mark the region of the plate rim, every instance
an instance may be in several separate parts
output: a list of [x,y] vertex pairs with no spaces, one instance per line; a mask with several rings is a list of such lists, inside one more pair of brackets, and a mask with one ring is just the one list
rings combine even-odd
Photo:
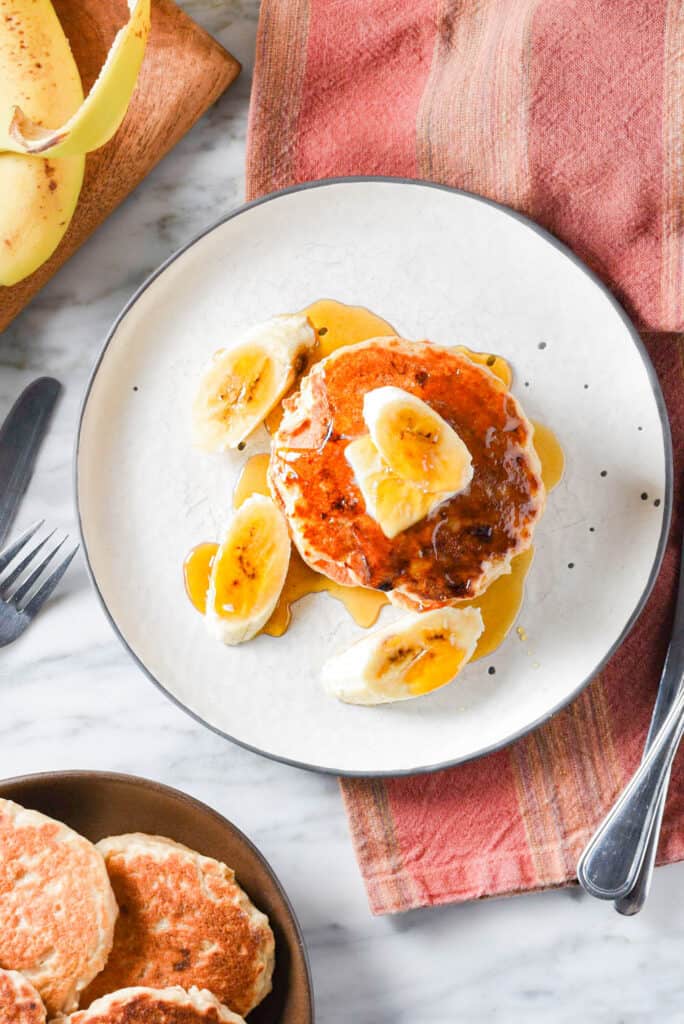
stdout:
[[[661,569],[669,536],[672,516],[674,467],[671,428],[664,396],[651,358],[632,320],[608,286],[569,247],[550,232],[525,215],[496,201],[466,190],[423,179],[386,176],[353,175],[318,179],[293,185],[246,202],[218,218],[173,252],[142,282],[125,304],[110,327],[90,373],[79,409],[73,459],[73,484],[77,523],[88,576],[104,613],[115,634],[137,666],[150,681],[183,712],[214,733],[251,752],[286,765],[322,774],[350,778],[386,778],[428,774],[477,760],[504,749],[546,723],[576,699],[604,667],[624,642],[639,618],[650,596]],[[83,422],[92,389],[108,349],[123,321],[145,292],[167,268],[205,237],[235,218],[258,206],[272,202],[291,194],[338,185],[372,183],[428,188],[465,197],[495,209],[532,230],[570,260],[605,296],[623,323],[642,361],[655,402],[662,432],[665,461],[665,477],[662,526],[652,566],[644,588],[618,637],[604,656],[570,694],[531,723],[475,753],[432,764],[400,769],[362,770],[342,769],[315,764],[267,751],[241,740],[208,721],[185,704],[161,683],[132,649],[110,612],[96,579],[85,538],[79,495],[79,459]]]
[[228,826],[256,859],[269,876],[280,896],[293,924],[299,951],[303,960],[306,989],[310,1007],[310,1024],[316,1024],[315,995],[310,960],[301,925],[291,901],[280,880],[268,860],[249,837],[227,817],[203,801],[173,786],[142,776],[127,773],[96,769],[56,769],[0,778],[0,788],[40,781],[46,782],[78,780],[85,781],[96,780],[126,784],[136,789],[141,788],[171,796],[214,818],[222,826]]

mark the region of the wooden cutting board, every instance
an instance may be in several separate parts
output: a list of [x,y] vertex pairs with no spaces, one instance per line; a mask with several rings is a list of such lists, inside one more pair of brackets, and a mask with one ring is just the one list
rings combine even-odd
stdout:
[[[238,75],[241,66],[222,46],[195,23],[170,0],[153,0],[151,32],[138,84],[125,120],[114,138],[104,147],[87,158],[85,182],[74,217],[66,234],[53,256],[30,277],[9,288],[0,288],[0,332],[4,329],[60,267],[187,131]],[[87,93],[100,70],[116,32],[127,21],[128,9],[125,0],[52,0],[71,45]]]

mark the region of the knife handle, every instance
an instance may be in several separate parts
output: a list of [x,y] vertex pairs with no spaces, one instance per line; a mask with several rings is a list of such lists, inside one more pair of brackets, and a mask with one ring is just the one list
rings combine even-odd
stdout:
[[40,377],[27,386],[12,407],[0,429],[0,547],[4,542],[14,521],[17,510],[31,478],[37,455],[43,440],[61,389],[61,384],[53,378]]

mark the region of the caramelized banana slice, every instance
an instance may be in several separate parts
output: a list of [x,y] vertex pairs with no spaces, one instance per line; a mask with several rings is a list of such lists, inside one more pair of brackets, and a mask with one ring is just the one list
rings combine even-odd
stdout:
[[373,442],[387,464],[401,478],[415,484],[430,493],[444,492],[454,494],[460,492],[470,483],[473,473],[471,456],[467,447],[456,432],[443,418],[421,399],[397,387],[386,386],[369,391],[364,398],[363,414]]
[[450,497],[451,493],[428,493],[417,485],[398,476],[383,459],[370,437],[367,435],[347,444],[345,455],[353,470],[357,484],[363,496],[367,512],[380,526],[385,536],[390,539],[427,516],[437,506]]
[[270,498],[255,493],[241,505],[232,518],[220,547],[214,558],[207,597],[206,620],[211,632],[226,644],[235,645],[246,641],[255,636],[268,620],[274,609],[285,581],[290,557],[290,541],[285,519]]
[[254,431],[288,390],[305,364],[307,354],[316,345],[316,335],[307,317],[300,315],[275,317],[251,329],[236,346],[216,352],[203,374],[193,407],[193,441],[196,446],[210,452],[219,452],[236,447]]
[[447,607],[424,613],[407,615],[391,625],[362,638],[341,654],[330,658],[323,667],[322,680],[326,691],[344,702],[369,705],[409,699],[427,694],[451,682],[471,658],[484,627],[480,611],[475,607],[461,608]]

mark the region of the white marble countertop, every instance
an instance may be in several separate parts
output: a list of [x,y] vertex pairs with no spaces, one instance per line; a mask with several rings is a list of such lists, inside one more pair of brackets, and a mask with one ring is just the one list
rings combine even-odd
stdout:
[[[97,768],[140,774],[176,786],[217,808],[250,836],[267,857],[294,902],[311,956],[318,1020],[323,1024],[421,1024],[481,1021],[569,1024],[576,1022],[684,1021],[684,979],[680,958],[684,945],[684,865],[658,870],[648,908],[636,919],[626,919],[575,890],[414,912],[395,918],[373,919],[369,913],[335,780],[267,761],[221,740],[180,711],[143,677],[117,642],[92,592],[80,555],[56,597],[27,635],[0,655],[0,776],[67,768]],[[68,264],[0,338],[0,415],[32,377],[48,372],[62,380],[66,389],[19,518],[22,524],[43,516],[54,526],[76,533],[72,483],[72,454],[78,410],[86,378],[110,322],[134,290],[157,264],[204,226],[242,201],[246,120],[259,0],[183,0],[182,5],[242,60],[245,70],[237,83]]]

